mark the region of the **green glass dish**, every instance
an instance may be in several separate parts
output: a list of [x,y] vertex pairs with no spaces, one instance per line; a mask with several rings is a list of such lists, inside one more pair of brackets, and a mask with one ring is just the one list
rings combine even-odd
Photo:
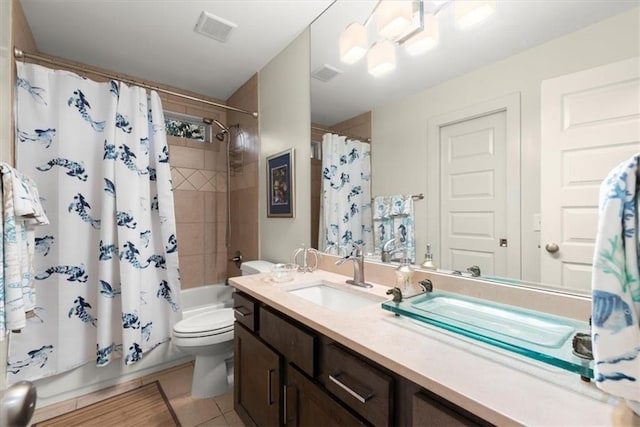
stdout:
[[582,322],[572,319],[461,295],[438,291],[405,298],[402,302],[387,301],[382,304],[382,308],[391,312],[471,338],[482,342],[580,375],[587,378],[594,378],[592,362],[573,353],[572,339],[577,333],[589,334],[590,328],[587,322]]

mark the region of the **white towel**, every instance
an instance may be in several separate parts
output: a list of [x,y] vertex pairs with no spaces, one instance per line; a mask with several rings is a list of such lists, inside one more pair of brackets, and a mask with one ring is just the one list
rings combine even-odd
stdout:
[[2,220],[0,224],[3,240],[1,248],[3,261],[3,266],[0,270],[0,340],[2,340],[8,330],[18,330],[24,328],[26,324],[26,313],[34,309],[35,305],[35,292],[32,281],[31,261],[34,253],[34,239],[33,226],[49,223],[40,202],[38,193],[33,181],[18,172],[7,164],[1,163],[0,168],[2,175]]
[[638,264],[638,203],[640,194],[638,188],[640,153],[613,169],[602,184],[600,190],[599,218],[594,257],[592,283],[592,330],[595,378],[597,386],[608,393],[633,401],[640,402],[640,274]]

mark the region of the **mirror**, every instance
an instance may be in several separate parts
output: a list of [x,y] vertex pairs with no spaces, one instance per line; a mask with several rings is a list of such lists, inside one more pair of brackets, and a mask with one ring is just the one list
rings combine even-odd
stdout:
[[[338,44],[341,32],[352,22],[364,23],[375,6],[375,1],[337,1],[311,24],[311,70],[336,74],[329,82],[311,78],[311,106],[312,126],[335,129],[335,125],[355,117],[361,121],[370,118],[372,171],[372,196],[399,194],[425,194],[425,200],[415,202],[416,263],[421,264],[427,243],[433,245],[436,266],[456,270],[484,262],[481,248],[470,255],[452,244],[446,245],[447,232],[460,225],[470,241],[479,240],[489,233],[495,252],[502,251],[501,238],[510,255],[499,264],[489,255],[481,276],[503,281],[586,295],[590,293],[590,261],[548,265],[562,259],[567,246],[576,245],[585,254],[592,253],[595,228],[593,205],[574,217],[553,217],[545,213],[546,206],[555,196],[545,192],[551,176],[546,165],[550,138],[542,130],[544,120],[554,120],[562,114],[550,114],[541,100],[548,81],[636,57],[640,54],[638,3],[619,1],[601,1],[579,2],[562,0],[553,2],[526,1],[497,3],[496,12],[483,23],[463,31],[454,26],[454,1],[424,1],[425,11],[437,11],[440,32],[439,43],[435,48],[418,56],[410,56],[396,45],[396,69],[378,78],[367,73],[366,57],[351,65],[340,62]],[[489,117],[503,112],[507,130],[505,159],[491,173],[506,182],[498,195],[506,206],[499,219],[489,223],[477,212],[457,224],[455,215],[447,220],[446,216],[458,208],[442,195],[453,190],[455,171],[443,164],[445,131],[457,134],[458,148],[471,157],[475,148],[464,144],[465,130],[449,128],[468,119]],[[640,148],[638,141],[633,141],[621,150],[610,150],[584,171],[584,184],[593,195],[608,171]],[[462,189],[479,187],[484,175],[478,170],[459,181]],[[369,45],[379,38],[374,19],[366,26]],[[312,169],[312,181],[321,177],[316,159]],[[544,247],[548,243],[560,244],[560,251],[555,253]],[[360,130],[351,133],[365,136],[366,126],[360,123]],[[322,132],[312,129],[312,140],[317,141]],[[491,229],[502,225],[507,228],[500,234]],[[472,203],[471,190],[462,206]],[[548,234],[557,231],[561,222],[564,228],[555,236]],[[319,191],[312,191],[312,197],[319,197]]]

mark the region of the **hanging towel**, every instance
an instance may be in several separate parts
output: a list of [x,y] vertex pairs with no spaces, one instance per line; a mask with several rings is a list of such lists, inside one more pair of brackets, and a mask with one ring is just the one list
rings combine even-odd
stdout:
[[639,216],[637,212],[639,197],[638,186],[640,153],[629,160],[622,163],[611,171],[601,186],[600,191],[599,217],[594,256],[592,282],[592,332],[595,376],[596,384],[604,391],[636,403],[640,402],[640,277],[638,262],[638,224]]
[[413,262],[415,262],[414,208],[413,207],[413,197],[410,195],[394,195],[392,196],[378,196],[374,198],[374,242],[376,254],[381,254],[384,244],[391,239],[395,239],[395,248],[406,247],[407,251],[407,257]]
[[49,223],[39,199],[39,195],[34,182],[5,163],[1,163],[0,170],[2,177],[2,219],[1,226],[3,241],[1,248],[3,264],[0,274],[0,340],[2,340],[8,330],[20,330],[26,326],[26,313],[33,310],[35,306],[35,291],[32,281],[31,261],[34,253],[34,239],[33,226],[38,225],[45,225]]

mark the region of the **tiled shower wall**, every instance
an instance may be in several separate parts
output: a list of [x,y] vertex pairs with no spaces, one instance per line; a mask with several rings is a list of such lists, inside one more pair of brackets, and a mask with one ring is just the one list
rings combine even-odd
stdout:
[[[172,175],[179,256],[181,284],[183,289],[224,282],[227,276],[226,261],[226,221],[227,199],[226,154],[224,144],[214,138],[212,143],[204,142],[169,136],[170,160]],[[162,103],[165,111],[215,119],[226,123],[225,112],[215,108],[203,108],[202,104],[164,98]]]

